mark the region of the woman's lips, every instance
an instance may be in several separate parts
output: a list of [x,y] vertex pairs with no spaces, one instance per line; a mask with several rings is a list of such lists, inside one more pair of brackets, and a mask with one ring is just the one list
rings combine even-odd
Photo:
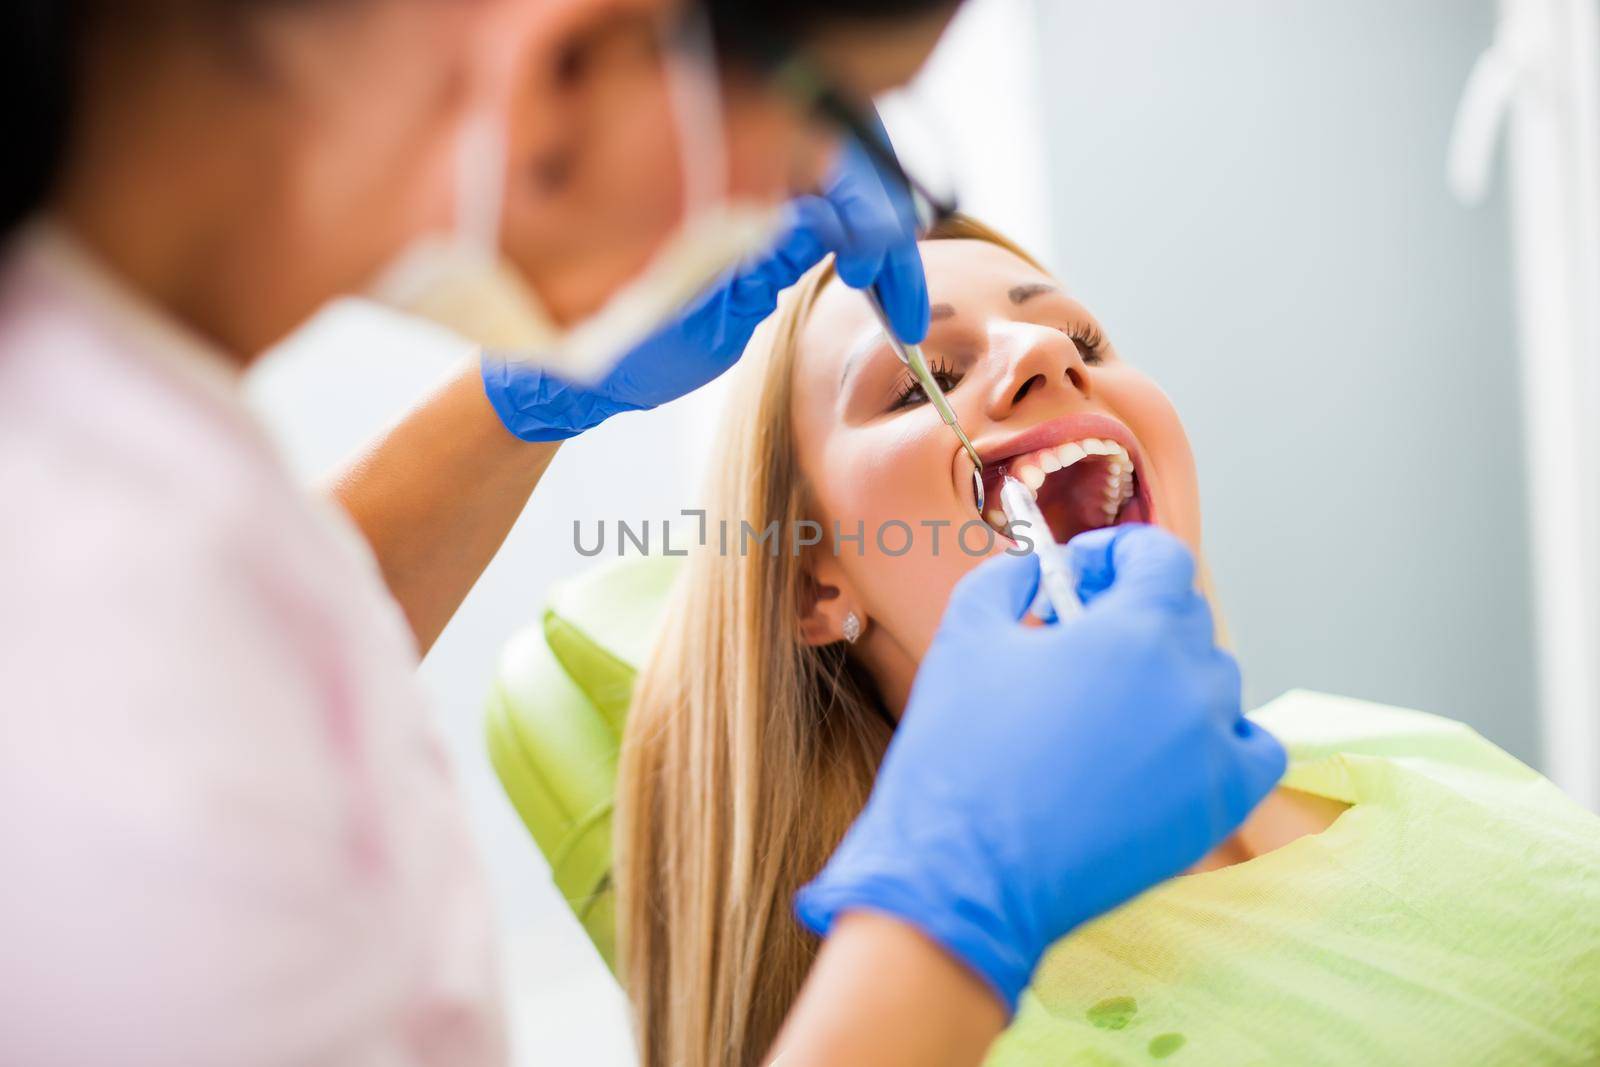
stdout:
[[1008,473],[1033,491],[1057,541],[1063,543],[1085,530],[1124,523],[1154,521],[1155,516],[1139,443],[1125,423],[1099,413],[1082,413],[1053,419],[1008,438],[980,445],[988,506],[983,518],[1003,534],[1007,532],[1008,518],[998,506],[1000,484]]
[[978,451],[987,469],[1018,456],[1044,448],[1092,438],[1114,441],[1139,463],[1141,450],[1138,441],[1126,424],[1111,416],[1100,413],[1084,412],[1051,419],[1008,437],[991,439],[978,444]]

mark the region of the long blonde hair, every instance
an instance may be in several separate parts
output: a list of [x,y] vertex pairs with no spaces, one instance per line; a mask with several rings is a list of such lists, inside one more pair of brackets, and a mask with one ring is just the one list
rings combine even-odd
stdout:
[[[826,264],[813,270],[788,295],[745,352],[715,453],[718,467],[709,490],[708,522],[728,522],[729,551],[712,546],[689,561],[650,660],[639,677],[621,754],[616,826],[619,971],[633,1005],[643,1067],[756,1064],[772,1044],[813,960],[818,944],[791,916],[792,895],[819,871],[866,800],[893,727],[870,680],[839,644],[815,648],[802,640],[798,629],[807,580],[806,562],[783,539],[811,514],[791,421],[793,371],[799,334],[832,269]],[[1003,237],[971,220],[956,217],[929,236],[986,240],[1036,262]],[[743,523],[758,534],[776,521],[779,543],[738,548]]]

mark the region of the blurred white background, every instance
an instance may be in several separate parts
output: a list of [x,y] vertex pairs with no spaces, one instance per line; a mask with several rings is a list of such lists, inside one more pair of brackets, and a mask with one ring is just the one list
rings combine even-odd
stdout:
[[[1578,235],[1577,251],[1529,239],[1525,204],[1509,212],[1493,172],[1488,201],[1468,210],[1452,198],[1444,177],[1453,112],[1478,55],[1494,38],[1498,5],[1486,0],[972,0],[910,98],[886,102],[886,117],[912,163],[953,171],[966,209],[1005,229],[1050,262],[1106,323],[1123,352],[1167,385],[1189,425],[1201,466],[1210,553],[1254,703],[1303,685],[1424,708],[1467,720],[1512,752],[1540,766],[1555,751],[1564,784],[1595,803],[1595,683],[1584,667],[1600,649],[1593,608],[1597,452],[1568,447],[1600,404],[1592,379],[1560,375],[1574,348],[1600,357],[1592,331],[1595,291],[1579,287],[1516,316],[1517,271],[1571,278],[1598,253],[1550,187],[1546,164],[1569,179],[1584,155],[1529,158],[1572,137],[1520,106],[1519,189],[1539,189],[1545,228]],[[565,447],[506,546],[423,666],[492,872],[519,1064],[625,1064],[632,1056],[617,988],[548,882],[546,867],[496,783],[482,743],[481,706],[503,642],[536,617],[549,585],[586,565],[572,547],[572,522],[670,517],[692,497],[718,399],[716,389],[658,412],[622,417]],[[332,309],[254,374],[255,402],[306,479],[318,479],[467,355],[449,340],[354,303]],[[1525,442],[1542,425],[1553,456],[1530,487]],[[1538,350],[1542,389],[1522,391],[1519,354]],[[1558,19],[1592,0],[1517,0]],[[1540,690],[1559,698],[1541,745]],[[932,160],[915,142],[931,128],[945,144]],[[1549,567],[1530,568],[1530,537]]]

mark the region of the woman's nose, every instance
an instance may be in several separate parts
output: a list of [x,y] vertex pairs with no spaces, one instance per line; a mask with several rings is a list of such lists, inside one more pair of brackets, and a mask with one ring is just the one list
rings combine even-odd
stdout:
[[1006,323],[991,334],[990,350],[1000,369],[990,388],[988,399],[988,416],[996,420],[1008,417],[1024,402],[1036,403],[1051,400],[1087,400],[1092,394],[1090,377],[1076,342],[1058,329],[1027,323]]

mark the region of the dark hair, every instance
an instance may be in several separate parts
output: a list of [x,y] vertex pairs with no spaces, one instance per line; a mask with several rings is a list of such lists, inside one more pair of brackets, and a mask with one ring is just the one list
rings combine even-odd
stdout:
[[[101,21],[116,17],[120,30],[166,18],[190,18],[226,23],[266,7],[334,2],[330,0],[0,0],[0,99],[5,100],[6,138],[11,164],[0,170],[0,239],[45,204],[59,176],[73,125],[84,42]],[[703,0],[720,51],[758,65],[779,64],[812,26],[825,20],[884,21],[956,6],[959,0]]]
[[73,42],[81,15],[81,4],[72,0],[7,0],[6,26],[0,40],[0,88],[7,103],[5,136],[11,160],[0,179],[0,234],[9,234],[16,224],[40,206],[53,184],[65,145],[73,95]]
[[727,58],[763,67],[780,65],[817,25],[833,22],[880,23],[956,8],[963,0],[701,0],[708,15],[719,52]]
[[72,130],[84,47],[90,33],[104,25],[118,33],[153,26],[165,20],[185,19],[226,25],[258,9],[295,3],[308,5],[329,0],[0,0],[0,92],[6,112],[5,134],[10,162],[0,177],[0,239],[10,234],[18,224],[45,204],[57,181]]

